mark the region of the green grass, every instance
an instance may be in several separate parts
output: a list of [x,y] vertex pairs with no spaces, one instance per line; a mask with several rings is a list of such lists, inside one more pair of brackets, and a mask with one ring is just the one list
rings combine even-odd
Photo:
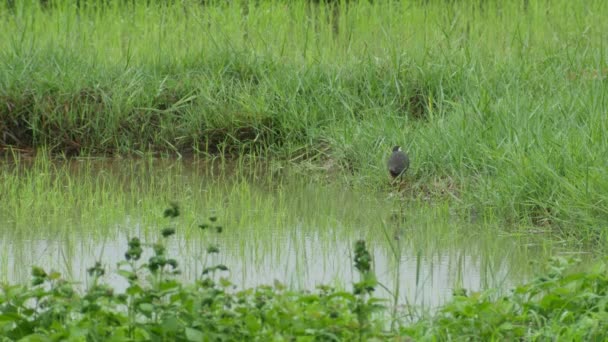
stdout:
[[10,37],[0,41],[0,133],[0,144],[25,149],[44,147],[54,153],[89,155],[146,153],[224,155],[246,154],[300,163],[307,170],[345,171],[352,184],[376,187],[385,180],[384,160],[393,144],[400,143],[411,153],[413,164],[409,176],[411,196],[446,192],[463,211],[500,218],[509,226],[534,226],[577,241],[605,243],[608,192],[606,119],[608,67],[606,41],[608,5],[603,1],[522,1],[428,1],[360,1],[338,4],[337,11],[324,4],[312,5],[305,1],[213,2],[203,7],[187,0],[176,4],[90,5],[78,9],[69,1],[54,1],[46,8],[25,1],[1,10],[0,30]]
[[[503,234],[499,219],[470,222],[453,211],[448,201],[402,200],[383,191],[371,192],[348,188],[348,182],[336,180],[326,183],[302,177],[288,168],[283,168],[278,175],[267,170],[274,168],[263,161],[215,160],[176,160],[150,157],[141,159],[91,158],[56,159],[40,153],[33,161],[17,154],[14,160],[6,159],[0,168],[0,259],[0,281],[23,282],[29,278],[27,266],[34,264],[59,271],[71,280],[80,281],[86,278],[82,265],[103,257],[109,265],[120,260],[125,238],[134,236],[153,241],[156,229],[163,227],[161,203],[179,199],[182,204],[179,237],[169,246],[182,261],[183,281],[189,281],[200,272],[202,253],[197,225],[200,213],[213,212],[229,228],[223,233],[221,261],[239,269],[230,278],[242,287],[271,282],[275,277],[293,288],[310,288],[320,280],[342,285],[353,275],[338,264],[338,260],[349,260],[349,246],[356,239],[363,238],[368,241],[376,258],[379,278],[387,281],[389,289],[401,287],[400,301],[405,298],[424,307],[433,307],[443,302],[444,286],[428,286],[436,279],[447,286],[481,289],[507,286],[528,278],[538,266],[528,264],[528,260],[546,260],[549,256],[565,252],[576,252],[580,248],[561,245],[543,235]],[[388,244],[396,234],[400,237],[395,250],[402,255],[399,266]],[[402,274],[417,273],[401,280],[395,270]]]

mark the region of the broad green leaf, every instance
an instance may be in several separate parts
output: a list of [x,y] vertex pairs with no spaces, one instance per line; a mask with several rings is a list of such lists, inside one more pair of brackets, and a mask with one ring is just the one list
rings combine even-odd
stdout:
[[203,341],[205,336],[204,335],[201,331],[191,328],[186,328],[185,331],[186,338],[188,341],[195,342],[199,342]]

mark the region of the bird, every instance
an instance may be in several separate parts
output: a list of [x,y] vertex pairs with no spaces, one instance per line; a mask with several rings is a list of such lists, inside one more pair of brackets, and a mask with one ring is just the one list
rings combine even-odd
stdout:
[[402,176],[409,167],[410,161],[408,155],[402,151],[400,146],[393,146],[392,153],[389,158],[387,163],[388,169],[390,176],[394,179],[398,177]]

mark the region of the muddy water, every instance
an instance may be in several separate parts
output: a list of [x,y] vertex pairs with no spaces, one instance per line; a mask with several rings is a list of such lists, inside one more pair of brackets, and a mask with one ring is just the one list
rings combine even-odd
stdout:
[[[37,265],[60,272],[67,278],[87,284],[86,268],[101,260],[108,272],[106,281],[120,289],[126,284],[114,271],[118,262],[123,260],[128,238],[136,236],[147,242],[159,241],[159,229],[169,226],[177,227],[177,234],[167,240],[170,254],[179,260],[184,280],[196,279],[207,264],[222,263],[231,269],[224,275],[240,288],[280,282],[294,288],[312,288],[320,284],[328,284],[348,289],[357,276],[352,266],[353,243],[365,238],[372,252],[375,270],[385,289],[378,289],[379,296],[397,295],[400,303],[433,307],[450,298],[453,290],[459,288],[474,290],[489,288],[508,289],[533,274],[537,267],[530,261],[542,261],[555,254],[578,252],[555,244],[540,234],[504,234],[505,230],[491,222],[479,220],[474,224],[454,213],[449,203],[420,202],[400,196],[388,188],[371,192],[354,190],[343,184],[309,179],[276,166],[250,167],[243,163],[207,163],[188,161],[130,160],[84,160],[52,163],[37,160],[33,162],[4,163],[0,173],[3,206],[0,210],[0,272],[3,281],[24,282],[29,280],[30,266]],[[162,211],[171,200],[179,203],[182,215],[172,222],[162,217]],[[201,231],[197,225],[207,222],[210,216],[216,216],[223,229],[222,235]],[[220,247],[220,254],[209,256],[204,252],[210,243]]]

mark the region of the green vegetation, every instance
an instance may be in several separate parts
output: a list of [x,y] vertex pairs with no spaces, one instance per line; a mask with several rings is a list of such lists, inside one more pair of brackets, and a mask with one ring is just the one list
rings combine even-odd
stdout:
[[453,301],[441,308],[437,315],[402,329],[402,333],[415,336],[421,340],[482,340],[486,341],[519,340],[578,340],[582,341],[601,340],[606,339],[607,317],[606,305],[608,298],[608,280],[605,262],[599,263],[591,271],[574,273],[565,271],[577,262],[559,258],[553,261],[546,273],[529,283],[516,287],[510,295],[498,298],[490,291],[468,294],[464,291],[455,294]]
[[[457,291],[453,301],[442,307],[436,315],[406,319],[405,311],[393,310],[391,328],[387,324],[386,302],[373,296],[378,284],[372,265],[373,261],[364,241],[355,242],[353,261],[360,278],[348,293],[322,284],[314,292],[288,290],[280,283],[239,291],[221,274],[230,268],[222,264],[207,265],[193,285],[182,283],[175,278],[180,272],[179,262],[169,254],[165,240],[177,233],[175,224],[161,230],[162,240],[150,245],[131,237],[123,261],[119,263],[117,273],[129,283],[125,293],[117,292],[103,280],[107,269],[100,261],[86,270],[91,279],[86,290],[81,295],[73,284],[61,278],[60,274],[33,267],[31,285],[2,285],[0,292],[0,331],[4,340],[43,341],[142,341],[273,340],[280,341],[297,339],[306,341],[377,340],[412,337],[417,340],[499,340],[512,339],[541,340],[545,339],[592,340],[605,338],[608,278],[605,264],[601,263],[591,272],[574,274],[565,272],[570,263],[563,259],[556,259],[546,274],[527,284],[516,288],[511,295],[498,298],[490,291],[467,295],[466,291]],[[198,226],[205,237],[208,232],[220,234],[225,230],[212,215],[207,222]],[[164,211],[164,217],[175,218],[181,214],[176,204]],[[218,245],[207,242],[206,254],[217,254],[220,250]],[[152,251],[147,261],[141,262],[146,248]]]
[[[258,274],[269,274],[294,288],[310,288],[318,281],[340,284],[351,280],[351,271],[341,266],[349,262],[347,251],[356,239],[365,239],[376,254],[376,264],[382,280],[394,287],[400,284],[402,297],[427,308],[440,304],[449,293],[449,287],[484,288],[508,288],[526,279],[538,269],[529,260],[547,260],[551,255],[589,252],[582,246],[565,245],[542,234],[503,233],[500,222],[486,217],[472,221],[447,203],[420,199],[406,201],[383,190],[373,192],[350,189],[346,180],[326,182],[299,176],[297,168],[283,168],[277,176],[265,162],[209,160],[176,160],[157,158],[100,158],[57,160],[41,154],[32,160],[17,154],[21,159],[4,161],[0,169],[0,281],[23,282],[29,279],[29,266],[33,264],[60,271],[68,280],[86,280],[83,264],[88,266],[101,257],[108,264],[114,264],[123,251],[126,234],[148,240],[156,236],[155,229],[164,226],[161,214],[165,202],[180,198],[183,214],[179,220],[184,229],[171,243],[175,256],[182,261],[182,280],[191,281],[198,274],[200,250],[197,225],[200,213],[214,212],[230,230],[222,235],[223,252],[219,261],[240,269],[231,279],[241,287],[250,287],[265,281]],[[402,274],[417,273],[416,277],[398,279],[386,235],[401,237],[394,249],[402,251]],[[439,276],[446,287],[431,286]]]
[[8,38],[0,40],[0,145],[24,149],[43,147],[65,155],[126,154],[158,151],[174,155],[191,153],[237,155],[245,154],[301,163],[325,170],[348,171],[356,185],[375,186],[385,180],[384,160],[393,144],[400,143],[412,156],[410,196],[447,192],[456,204],[477,214],[498,216],[507,224],[536,226],[579,241],[605,242],[608,192],[606,118],[606,41],[608,6],[605,1],[396,1],[311,3],[307,1],[201,2],[80,2],[55,0],[42,2],[3,2],[0,14],[0,30]]
[[[15,249],[33,255],[56,239],[74,245],[63,258],[70,271],[79,250],[101,248],[102,261],[88,269],[89,281],[83,288],[42,267],[33,268],[31,285],[2,285],[0,293],[0,339],[5,340],[328,340],[518,340],[601,340],[606,332],[606,261],[573,273],[570,262],[557,256],[542,277],[529,280],[529,267],[504,276],[526,260],[541,260],[563,241],[565,251],[603,254],[608,246],[608,115],[608,1],[502,0],[200,1],[9,0],[0,4],[0,152],[5,156],[0,169],[1,270],[9,269],[16,258]],[[219,220],[247,242],[228,251],[253,264],[259,261],[252,245],[271,252],[282,238],[297,241],[309,233],[321,253],[331,254],[358,235],[352,258],[359,277],[351,291],[324,285],[311,292],[280,284],[248,288],[222,277],[230,265],[217,258],[217,237],[208,236],[209,230],[228,235],[215,221]],[[486,276],[526,282],[505,295],[504,288],[476,292],[462,290],[438,309],[401,303],[400,283],[421,277],[423,258],[469,245],[450,269],[461,273],[467,258],[475,258]],[[393,145],[399,144],[410,154],[412,164],[399,191],[388,187],[385,161]],[[124,293],[106,279],[105,246],[129,235],[128,249],[116,272],[128,285]],[[161,242],[146,244],[158,227],[155,204],[178,198],[185,203],[181,218],[176,205],[164,213],[175,221],[161,230]],[[370,245],[393,259],[396,270],[375,270]],[[202,210],[219,211],[206,225],[191,224]],[[168,165],[158,156],[193,161],[198,168],[182,168],[182,163]],[[184,248],[197,261],[180,264],[174,252]],[[347,202],[344,186],[356,190],[365,197]],[[283,179],[302,180],[296,197]],[[118,161],[119,168],[95,166],[106,157]],[[287,214],[292,207],[308,211],[305,219]],[[296,259],[309,252],[300,244],[292,249]],[[415,274],[404,272],[403,263],[414,260]],[[182,275],[186,266],[196,270],[195,280]],[[280,230],[264,236],[258,226]],[[277,251],[273,258],[285,258],[290,249]],[[314,182],[315,190],[306,195],[307,182]],[[504,234],[513,237],[512,246],[503,243]],[[327,200],[344,206],[339,212]],[[374,197],[379,188],[384,202]]]
[[[2,286],[0,301],[0,334],[9,340],[47,341],[191,341],[224,340],[234,341],[255,339],[272,340],[286,340],[302,336],[309,339],[338,340],[364,339],[381,334],[378,320],[370,321],[371,314],[377,306],[377,300],[369,297],[376,284],[370,264],[371,259],[363,241],[357,242],[355,253],[355,266],[361,274],[361,282],[355,283],[353,293],[340,292],[326,286],[311,294],[287,291],[283,285],[261,286],[255,289],[235,292],[231,283],[219,275],[229,269],[223,264],[208,265],[204,268],[195,284],[187,286],[174,279],[180,273],[179,262],[170,256],[163,240],[153,244],[144,244],[137,237],[129,239],[125,260],[119,263],[117,273],[129,283],[125,293],[115,293],[112,287],[102,281],[106,268],[99,262],[87,270],[92,280],[84,295],[79,295],[72,284],[62,279],[58,273],[46,271],[38,267],[32,268],[32,286]],[[217,223],[217,217],[211,216],[207,222],[199,225],[200,231],[221,234],[224,228]],[[176,218],[181,212],[175,204],[163,212],[165,217]],[[161,235],[165,240],[176,233],[176,226],[162,228]],[[207,254],[219,254],[219,247],[208,242],[206,249]],[[140,262],[145,247],[154,251],[145,263]]]

